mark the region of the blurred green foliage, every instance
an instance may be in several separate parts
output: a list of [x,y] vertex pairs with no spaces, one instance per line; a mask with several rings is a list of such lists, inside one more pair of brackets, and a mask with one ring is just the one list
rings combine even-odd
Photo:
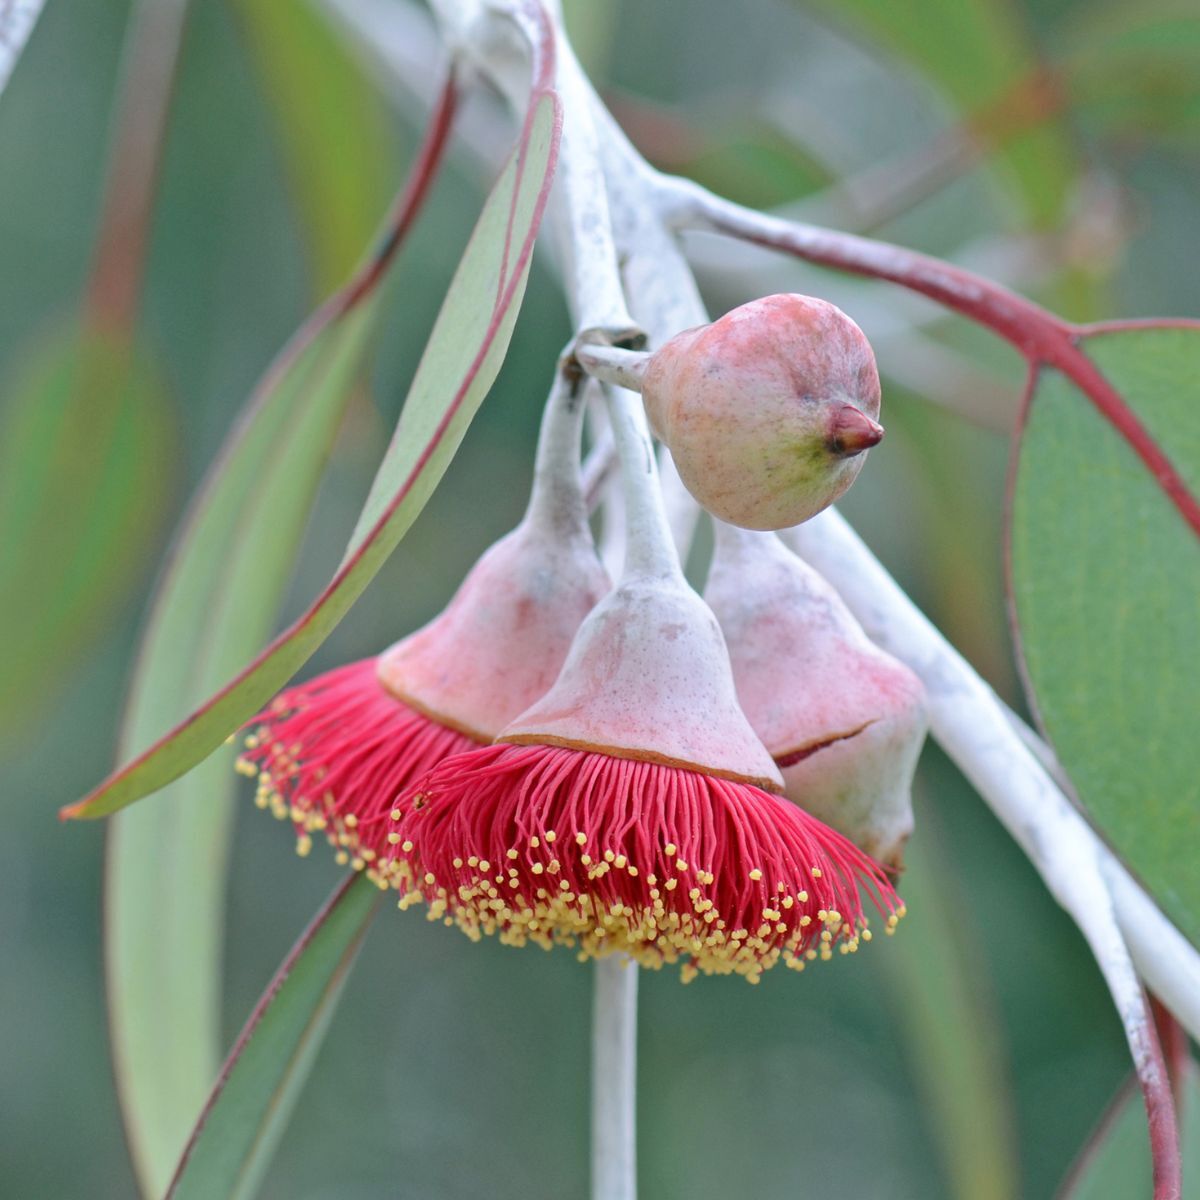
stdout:
[[[641,1000],[640,1176],[646,1197],[776,1195],[980,1200],[1005,1194],[972,1184],[947,1151],[913,1005],[976,1013],[987,1062],[1005,1065],[988,1106],[992,1146],[1017,1145],[1008,1196],[1050,1197],[1128,1068],[1122,1035],[1087,948],[1019,853],[957,773],[932,748],[925,758],[916,851],[912,896],[934,896],[969,952],[922,956],[923,990],[905,956],[905,933],[822,970],[768,977],[761,986],[645,975]],[[570,956],[474,945],[412,913],[378,919],[262,1194],[282,1198],[412,1196],[582,1197],[586,1194],[589,976]],[[1183,253],[1200,223],[1195,73],[1179,66],[1197,39],[1191,8],[1026,0],[1005,8],[1006,41],[973,44],[972,54],[1018,46],[1059,82],[1070,154],[1042,169],[1026,154],[1019,175],[1062,203],[1015,206],[1010,173],[968,161],[927,179],[881,222],[880,234],[940,254],[972,254],[1025,289],[1088,314],[1200,313],[1192,261]],[[754,203],[818,204],[822,187],[881,167],[907,170],[996,96],[959,90],[939,78],[961,43],[923,36],[918,5],[910,38],[939,62],[877,39],[856,5],[699,0],[684,22],[672,7],[621,1],[613,18],[581,24],[583,56],[649,154]],[[280,95],[238,4],[196,4],[183,54],[159,197],[140,335],[153,346],[177,403],[164,527],[172,524],[259,373],[344,263],[350,234],[313,229],[305,188],[350,147],[324,107],[310,147],[280,138]],[[6,837],[0,841],[0,1188],[11,1196],[130,1197],[135,1187],[119,1125],[106,1047],[99,925],[101,829],[58,826],[53,815],[110,767],[142,600],[131,600],[79,648],[32,730],[1,742]],[[862,287],[842,302],[880,346],[889,439],[843,507],[890,569],[1006,696],[1016,699],[1004,621],[999,552],[1006,439],[948,411],[937,363],[890,377],[887,344],[902,345],[912,310],[887,289]],[[9,380],[76,298],[87,268],[126,7],[122,0],[51,0],[0,105],[0,361]],[[546,265],[536,266],[506,366],[443,484],[397,553],[308,669],[315,671],[378,649],[435,613],[480,551],[517,521],[524,503],[538,412],[568,320]],[[467,157],[445,175],[399,267],[404,282],[386,312],[369,402],[353,408],[327,474],[286,608],[295,616],[330,575],[353,527],[430,326],[484,192],[480,172]],[[224,1041],[230,1042],[287,949],[339,876],[328,855],[297,861],[290,836],[251,807],[238,813],[229,905]],[[1017,361],[948,320],[919,331],[965,359],[980,387],[1019,388]],[[745,274],[703,276],[715,308],[782,286],[833,296],[841,280],[787,264],[764,286]],[[413,144],[413,131],[395,123],[396,161],[346,163],[358,182],[351,232]],[[1000,89],[1016,68],[1007,61],[986,67]],[[147,550],[138,578],[148,587],[159,553]],[[347,106],[373,103],[348,81]]]

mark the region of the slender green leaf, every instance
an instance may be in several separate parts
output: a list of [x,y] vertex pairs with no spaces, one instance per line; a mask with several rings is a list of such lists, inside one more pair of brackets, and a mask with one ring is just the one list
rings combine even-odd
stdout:
[[[1060,1195],[1059,1200],[1149,1200],[1151,1193],[1151,1157],[1145,1110],[1135,1081],[1131,1079],[1123,1088],[1082,1153]],[[1200,1067],[1191,1062],[1184,1085],[1180,1129],[1183,1181],[1182,1200],[1200,1200]]]
[[44,344],[8,395],[0,422],[0,662],[0,727],[13,732],[37,712],[84,648],[103,629],[145,571],[147,553],[158,529],[167,497],[174,438],[173,420],[162,382],[150,363],[120,340],[72,327]]
[[155,745],[78,804],[64,811],[64,817],[97,817],[110,814],[168,784],[205,758],[267,701],[311,655],[350,608],[411,525],[442,476],[503,362],[527,280],[533,245],[549,189],[561,127],[557,98],[550,92],[537,93],[521,140],[488,198],[453,281],[416,374],[394,438],[382,464],[348,554],[339,571],[305,614],[239,675]]
[[[262,393],[184,527],[144,636],[121,739],[122,757],[142,749],[228,677],[269,636],[323,466],[353,381],[374,306],[370,300],[312,340],[273,386]],[[141,811],[122,814],[110,829],[105,896],[106,953],[112,1045],[131,1145],[146,1195],[160,1195],[219,1062],[221,924],[234,777],[230,750],[223,751]]]
[[286,958],[243,1029],[190,1138],[167,1196],[167,1200],[247,1200],[255,1193],[314,1060],[382,894],[364,875],[354,875],[344,882],[318,914]]
[[[1105,836],[1192,941],[1200,942],[1200,778],[1196,746],[1197,682],[1200,677],[1200,539],[1128,443],[1065,376],[1047,367],[1039,375],[1021,440],[1010,517],[1012,595],[1027,679],[1040,720],[1086,809]],[[1114,327],[1087,335],[1082,346],[1165,453],[1193,496],[1200,490],[1200,326],[1177,325]]]
[[[144,635],[122,735],[122,757],[141,751],[212,693],[258,649],[270,634],[325,461],[354,382],[376,314],[378,287],[397,244],[425,194],[443,146],[450,108],[446,103],[435,118],[409,187],[389,218],[381,249],[364,263],[356,277],[299,332],[264,378],[183,525]],[[124,1114],[137,1172],[145,1195],[160,1197],[219,1063],[221,927],[234,780],[230,750],[223,750],[141,810],[120,814],[111,829],[106,877],[106,948],[111,1037]]]

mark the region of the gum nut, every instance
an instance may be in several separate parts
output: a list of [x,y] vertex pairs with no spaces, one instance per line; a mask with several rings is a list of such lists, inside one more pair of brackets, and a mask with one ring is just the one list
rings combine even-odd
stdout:
[[704,507],[723,520],[743,528],[761,530],[786,528],[808,519],[837,499],[851,484],[863,465],[865,451],[880,441],[884,431],[879,424],[880,386],[873,351],[859,327],[834,305],[817,298],[782,293],[744,304],[711,324],[680,333],[652,354],[643,377],[643,399],[652,429],[671,451],[684,484]]

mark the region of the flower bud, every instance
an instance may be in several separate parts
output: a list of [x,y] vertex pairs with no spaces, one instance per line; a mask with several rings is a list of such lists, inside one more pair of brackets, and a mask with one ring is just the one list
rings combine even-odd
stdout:
[[923,685],[910,669],[871,643],[832,587],[771,535],[750,534],[718,524],[716,550],[705,594],[726,633],[740,704],[783,773],[787,796],[896,872],[902,868],[902,849],[912,829],[911,784],[927,725]]
[[683,482],[702,505],[720,519],[747,529],[779,529],[803,522],[829,505],[849,487],[863,464],[863,453],[881,440],[879,379],[872,349],[859,327],[835,306],[821,299],[782,293],[745,304],[711,324],[680,333],[650,355],[642,377],[643,398],[652,429],[671,451]]
[[527,521],[491,547],[469,573],[447,608],[432,622],[381,654],[377,669],[380,682],[395,697],[441,722],[468,733],[480,742],[488,742],[513,718],[545,693],[555,681],[580,623],[609,588],[609,580],[598,558],[589,531],[583,522],[565,534],[549,535],[541,525]]
[[775,765],[739,707],[724,640],[710,608],[681,580],[634,576],[607,595],[581,625],[555,685],[501,732],[498,741],[562,745],[699,770],[716,776],[744,781],[771,791],[781,791],[783,782]]

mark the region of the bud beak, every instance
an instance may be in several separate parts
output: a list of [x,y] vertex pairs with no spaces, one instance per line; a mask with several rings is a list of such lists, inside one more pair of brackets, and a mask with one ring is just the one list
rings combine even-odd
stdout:
[[852,405],[847,404],[840,407],[830,419],[825,443],[832,453],[841,457],[852,457],[878,444],[884,435],[883,427]]

